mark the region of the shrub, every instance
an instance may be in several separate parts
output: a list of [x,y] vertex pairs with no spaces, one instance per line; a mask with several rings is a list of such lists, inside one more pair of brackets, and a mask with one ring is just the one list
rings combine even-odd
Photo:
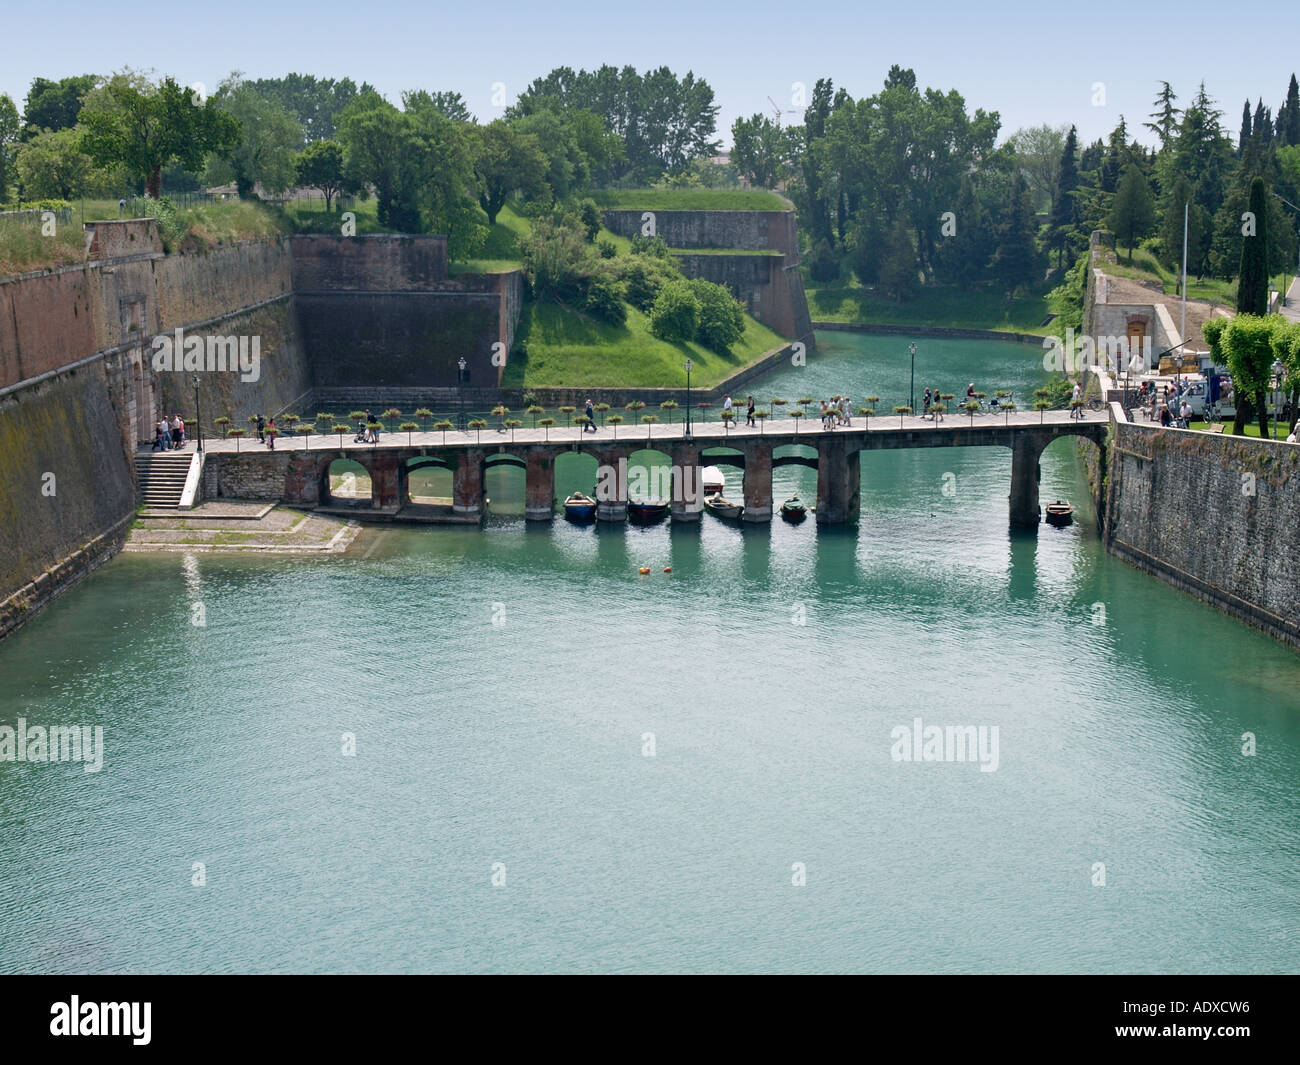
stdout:
[[617,255],[617,249],[613,242],[607,239],[603,238],[596,242],[596,248],[601,259],[614,259]]
[[740,338],[744,330],[744,317],[742,308],[726,287],[701,279],[694,279],[688,282],[700,305],[699,319],[695,339],[715,352],[726,353]]
[[593,242],[597,236],[602,226],[602,220],[599,208],[592,198],[584,198],[579,205],[579,215],[588,242]]
[[809,257],[809,274],[812,280],[821,284],[829,284],[839,279],[841,272],[840,261],[827,239],[823,238],[812,251]]
[[623,290],[620,283],[602,276],[595,276],[588,279],[583,308],[593,316],[615,325],[622,325],[626,321],[627,311],[623,298]]
[[682,276],[674,260],[670,258],[656,258],[644,255],[625,256],[618,260],[620,277],[624,283],[627,301],[644,313],[649,313],[663,286],[671,281],[680,280]]
[[663,239],[657,236],[648,238],[636,233],[631,239],[631,254],[662,259],[671,259],[671,254],[667,244]]
[[651,331],[657,336],[670,342],[686,342],[694,339],[699,328],[701,312],[700,301],[690,284],[684,281],[673,281],[663,286],[650,311]]

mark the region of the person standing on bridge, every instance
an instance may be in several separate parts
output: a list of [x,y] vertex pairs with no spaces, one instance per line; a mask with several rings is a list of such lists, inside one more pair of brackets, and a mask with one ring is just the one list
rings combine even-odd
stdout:
[[1076,382],[1072,391],[1071,414],[1071,418],[1082,418],[1082,407],[1081,402],[1082,394],[1080,384]]
[[932,394],[930,388],[926,387],[924,391],[923,398],[923,418],[926,419],[930,418],[931,398]]
[[[724,414],[731,414],[733,411],[733,406],[731,398],[729,394],[725,395],[722,409]],[[724,421],[730,420],[725,418],[724,417]]]
[[755,426],[755,403],[752,395],[747,397],[746,424],[750,427]]
[[942,405],[940,401],[941,397],[938,387],[932,390],[932,397],[934,408],[934,421],[939,422],[943,421]]
[[262,415],[258,414],[256,417],[256,429],[259,442],[265,442],[265,422]]
[[586,433],[587,431],[596,432],[596,428],[594,420],[594,407],[593,402],[589,396],[585,401],[584,410],[586,421],[583,427],[583,432]]
[[265,433],[267,446],[269,450],[274,450],[275,438],[277,434],[277,430],[275,424],[273,416],[267,424]]

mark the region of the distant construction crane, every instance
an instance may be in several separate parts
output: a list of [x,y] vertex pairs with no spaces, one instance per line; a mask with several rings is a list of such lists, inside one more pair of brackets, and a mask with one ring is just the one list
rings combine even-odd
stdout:
[[782,124],[782,118],[783,114],[795,114],[800,113],[799,109],[791,109],[783,111],[774,99],[769,95],[767,98],[772,107],[775,118],[775,123],[779,128]]

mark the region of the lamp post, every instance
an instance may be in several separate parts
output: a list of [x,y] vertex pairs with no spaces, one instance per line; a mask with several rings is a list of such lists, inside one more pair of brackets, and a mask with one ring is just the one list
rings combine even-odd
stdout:
[[464,433],[466,424],[465,420],[464,399],[464,382],[467,364],[465,359],[462,356],[458,361],[458,379],[459,415],[459,430]]
[[195,395],[196,417],[197,452],[203,453],[203,442],[201,426],[201,411],[199,403],[199,390],[200,378],[197,373],[192,376],[192,381]]
[[693,365],[692,361],[688,358],[685,362],[684,366],[686,373],[686,388],[687,396],[685,428],[684,436],[688,439],[691,437],[691,423],[690,419],[691,411],[690,386],[690,376]]
[[914,380],[914,367],[916,351],[916,345],[913,341],[909,347],[909,351],[911,359],[911,370],[909,390],[909,406],[915,411]]

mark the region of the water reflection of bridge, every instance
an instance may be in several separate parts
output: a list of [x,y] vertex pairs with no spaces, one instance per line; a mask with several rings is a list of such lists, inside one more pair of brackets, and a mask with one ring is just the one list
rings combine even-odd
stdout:
[[[331,506],[330,464],[346,458],[365,468],[371,482],[370,515],[417,518],[432,511],[408,504],[410,473],[429,467],[451,471],[453,491],[446,518],[474,522],[484,514],[486,470],[500,464],[524,470],[527,518],[548,520],[554,513],[556,459],[565,453],[580,452],[616,469],[637,451],[654,450],[666,456],[683,482],[676,490],[671,513],[679,521],[697,520],[701,512],[697,469],[711,464],[743,469],[745,520],[768,521],[773,515],[772,470],[783,465],[801,465],[818,470],[816,517],[820,524],[852,523],[859,514],[861,452],[932,447],[1006,447],[1012,454],[1009,518],[1013,527],[1037,526],[1039,459],[1046,446],[1062,436],[1080,437],[1102,446],[1109,423],[1108,414],[1075,419],[1065,412],[969,416],[951,415],[939,425],[915,416],[885,416],[864,427],[861,417],[851,427],[828,430],[784,419],[753,428],[696,423],[689,438],[681,425],[607,426],[594,433],[568,428],[399,433],[385,434],[377,445],[357,444],[330,434],[280,442],[274,453],[251,443],[208,441],[205,496],[248,494],[250,482],[294,505]],[[626,517],[627,483],[613,477],[598,510],[601,520],[620,521]]]

